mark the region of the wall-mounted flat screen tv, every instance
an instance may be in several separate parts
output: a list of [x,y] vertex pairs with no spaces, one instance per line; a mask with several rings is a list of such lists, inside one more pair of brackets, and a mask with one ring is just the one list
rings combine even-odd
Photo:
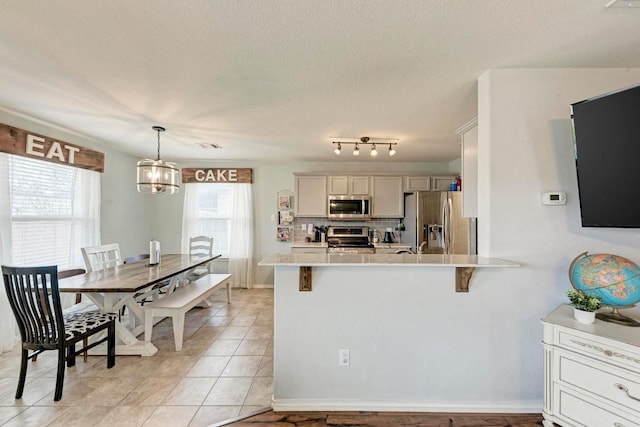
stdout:
[[577,173],[582,224],[583,227],[617,227],[640,228],[640,86],[634,86],[572,104],[572,116],[574,140],[574,149]]

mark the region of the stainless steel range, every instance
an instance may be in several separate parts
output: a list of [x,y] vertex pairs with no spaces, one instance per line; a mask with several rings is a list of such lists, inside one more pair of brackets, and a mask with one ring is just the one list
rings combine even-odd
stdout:
[[327,242],[330,253],[344,253],[367,254],[372,254],[376,252],[373,244],[369,243],[369,227],[365,226],[329,226],[327,233]]

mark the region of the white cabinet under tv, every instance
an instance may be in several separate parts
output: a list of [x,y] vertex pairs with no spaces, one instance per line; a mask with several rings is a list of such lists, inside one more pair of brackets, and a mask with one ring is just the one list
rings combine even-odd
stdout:
[[544,374],[544,392],[543,423],[545,427],[551,427],[555,424],[566,427],[577,427],[614,426],[621,427],[640,426],[640,335],[638,329],[597,320],[594,324],[582,324],[573,319],[573,306],[561,305],[543,320]]

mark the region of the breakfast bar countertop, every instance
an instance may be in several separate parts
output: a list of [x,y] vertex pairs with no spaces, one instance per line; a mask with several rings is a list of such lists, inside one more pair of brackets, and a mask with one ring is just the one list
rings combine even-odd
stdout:
[[335,266],[374,266],[397,267],[519,267],[521,264],[496,258],[481,257],[476,255],[413,254],[327,254],[305,253],[290,253],[286,254],[272,254],[260,261],[258,265],[265,266],[303,266],[312,267]]

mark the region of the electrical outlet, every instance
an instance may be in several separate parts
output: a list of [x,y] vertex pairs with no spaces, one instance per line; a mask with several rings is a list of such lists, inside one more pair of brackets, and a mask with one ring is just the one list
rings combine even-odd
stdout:
[[339,365],[342,366],[348,366],[350,363],[350,357],[349,350],[347,349],[342,349],[344,350],[339,350]]

